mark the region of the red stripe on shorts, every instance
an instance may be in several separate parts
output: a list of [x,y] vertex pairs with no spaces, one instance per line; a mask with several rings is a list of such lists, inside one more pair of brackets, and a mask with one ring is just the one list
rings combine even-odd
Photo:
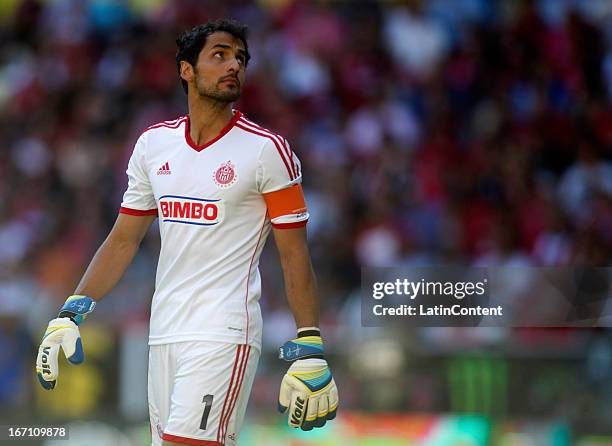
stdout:
[[230,399],[230,395],[237,379],[237,375],[236,373],[237,369],[240,369],[239,363],[242,358],[242,345],[238,345],[236,350],[236,354],[229,385],[224,402],[220,417],[220,420],[217,435],[217,441],[220,442],[222,437],[221,434],[223,423],[224,418],[226,414],[226,407],[228,407],[228,402]]
[[225,443],[225,438],[227,431],[227,427],[231,418],[234,409],[240,392],[248,362],[251,347],[247,345],[244,345],[246,353],[247,354],[243,355],[244,359],[239,375],[239,380],[232,399],[231,403],[229,407],[228,415],[225,420],[223,428],[223,435],[220,440]]
[[224,446],[223,444],[217,441],[205,440],[196,439],[178,436],[164,433],[162,437],[163,440],[171,441],[173,442],[191,445],[200,446]]

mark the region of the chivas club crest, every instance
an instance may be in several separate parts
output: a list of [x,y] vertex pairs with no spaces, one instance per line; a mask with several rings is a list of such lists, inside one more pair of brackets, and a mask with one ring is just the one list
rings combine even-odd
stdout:
[[225,162],[227,163],[222,163],[220,167],[215,171],[213,178],[215,183],[218,187],[225,188],[232,186],[237,180],[237,176],[235,170],[235,166],[229,161]]

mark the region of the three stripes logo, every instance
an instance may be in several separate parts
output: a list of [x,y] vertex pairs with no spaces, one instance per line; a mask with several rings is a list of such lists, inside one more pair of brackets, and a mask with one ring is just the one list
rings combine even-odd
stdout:
[[171,173],[170,167],[168,162],[167,162],[159,168],[157,172],[157,175],[170,175]]

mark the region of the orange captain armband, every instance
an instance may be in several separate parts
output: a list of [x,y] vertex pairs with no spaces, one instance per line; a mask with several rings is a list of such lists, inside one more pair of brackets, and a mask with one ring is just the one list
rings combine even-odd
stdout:
[[262,194],[266,203],[270,219],[274,228],[279,229],[286,229],[300,227],[306,225],[309,216],[305,202],[303,191],[300,184],[295,185],[273,192]]

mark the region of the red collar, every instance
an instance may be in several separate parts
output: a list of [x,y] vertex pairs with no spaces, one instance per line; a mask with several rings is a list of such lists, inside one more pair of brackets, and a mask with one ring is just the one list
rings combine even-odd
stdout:
[[234,110],[234,116],[230,121],[220,132],[216,137],[205,144],[199,147],[192,139],[190,135],[190,119],[188,114],[185,127],[185,137],[186,141],[190,147],[199,152],[208,147],[220,139],[232,129],[242,114],[239,110]]

